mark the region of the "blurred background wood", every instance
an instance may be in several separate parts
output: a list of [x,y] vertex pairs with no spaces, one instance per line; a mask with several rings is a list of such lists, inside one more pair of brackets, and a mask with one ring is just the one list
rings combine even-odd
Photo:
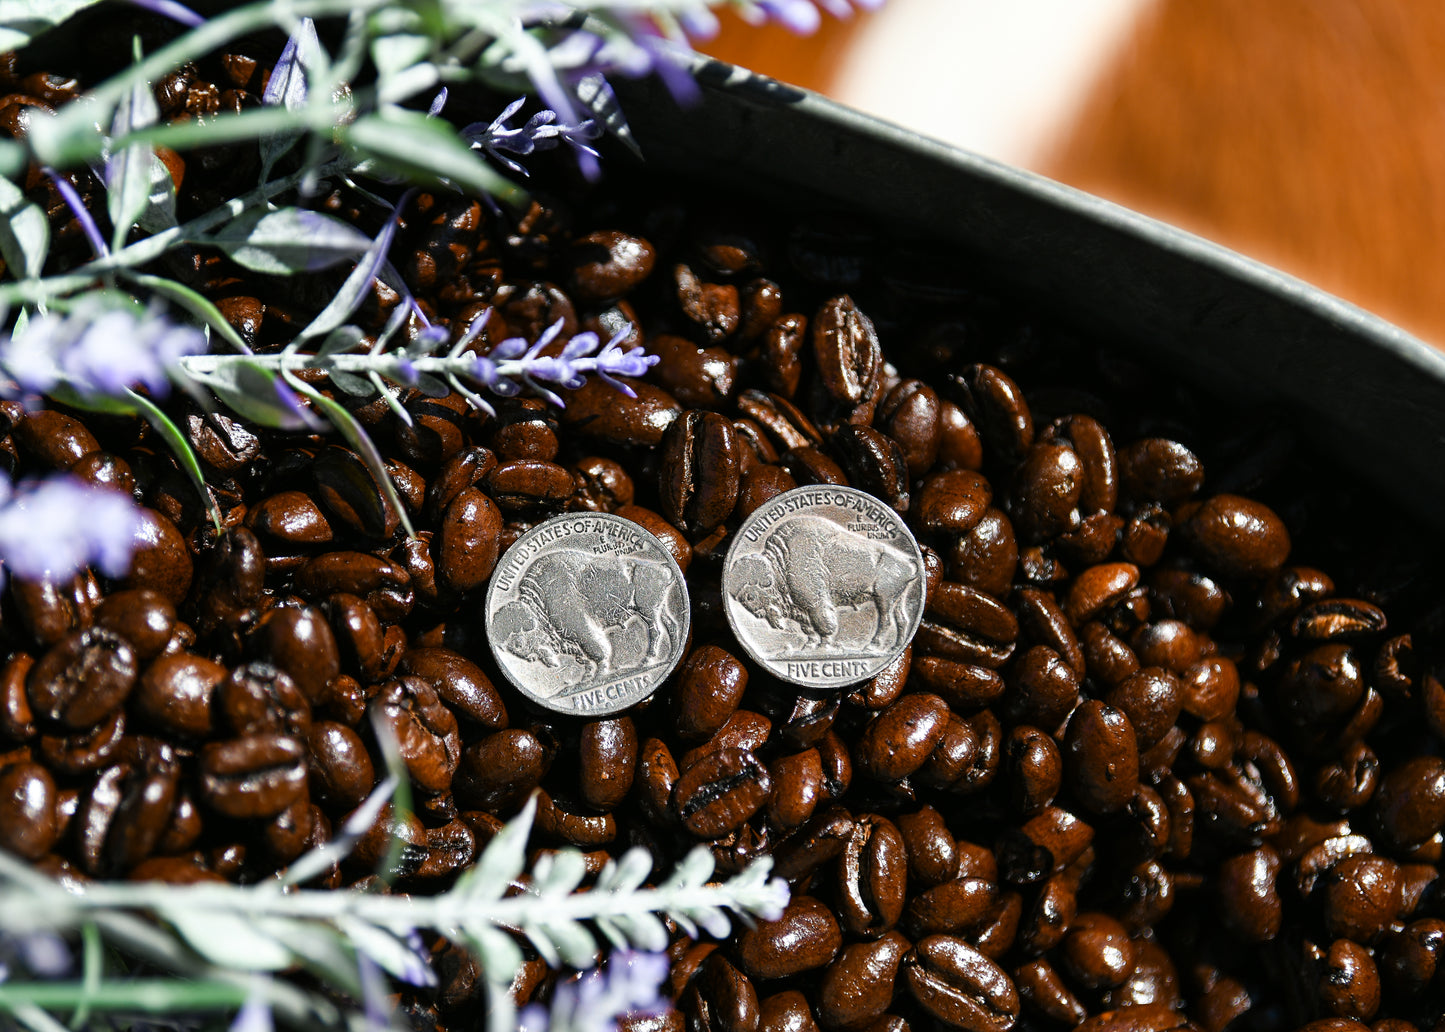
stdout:
[[[979,62],[919,60],[926,39],[989,40],[999,9],[963,0],[891,0],[883,12],[840,22],[826,17],[820,34],[803,40],[780,29],[751,30],[732,18],[709,52],[799,85],[829,93],[902,122],[911,114],[905,105],[882,109],[850,88],[848,59],[867,53],[867,69],[881,67],[916,96],[984,97],[1010,118],[1034,119],[1036,135],[1003,141],[934,118],[924,131],[1038,171],[1186,228],[1284,269],[1379,314],[1428,340],[1445,344],[1445,306],[1438,280],[1445,265],[1445,2],[1420,0],[1114,0],[1092,27],[1096,40],[1071,24],[1086,65],[1040,56],[1053,53],[1020,41],[1016,14],[998,45],[1019,49],[988,71]],[[1050,111],[999,86],[1000,70],[1014,67],[1056,92]],[[886,54],[872,49],[887,18],[913,16],[913,46],[890,42]],[[1039,38],[1058,33],[1056,2],[1029,0]]]

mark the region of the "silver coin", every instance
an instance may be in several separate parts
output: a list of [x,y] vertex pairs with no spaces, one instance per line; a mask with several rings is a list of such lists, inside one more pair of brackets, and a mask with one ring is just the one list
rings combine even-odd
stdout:
[[906,648],[919,627],[925,599],[925,570],[922,554],[911,532],[893,509],[864,492],[849,487],[821,486],[791,489],[761,506],[739,527],[725,561],[722,585],[726,616],[738,641],[752,658],[777,677],[793,683],[819,687],[849,686],[878,675]]
[[492,651],[502,672],[522,693],[546,708],[573,715],[601,716],[621,711],[647,698],[681,660],[689,632],[690,604],[684,577],[674,558],[654,535],[631,521],[610,514],[576,513],[554,517],[529,530],[508,549],[493,572],[485,604],[486,628]]

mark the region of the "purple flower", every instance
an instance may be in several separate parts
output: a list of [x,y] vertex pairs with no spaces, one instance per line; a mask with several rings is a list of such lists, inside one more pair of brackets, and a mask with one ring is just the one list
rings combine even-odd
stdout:
[[601,130],[592,120],[586,120],[576,124],[567,124],[554,110],[544,109],[536,113],[522,127],[511,127],[506,124],[522,107],[526,101],[525,96],[511,103],[489,124],[473,123],[462,129],[462,135],[475,148],[482,150],[503,166],[522,176],[529,174],[520,163],[505,155],[510,154],[525,157],[535,152],[549,150],[563,142],[595,158],[597,153],[588,142],[599,137]]
[[206,337],[197,329],[172,322],[154,306],[138,314],[134,309],[110,306],[103,298],[85,297],[66,314],[52,312],[32,318],[20,333],[0,336],[0,372],[13,380],[19,389],[3,392],[12,395],[25,392],[42,394],[66,388],[85,400],[123,396],[126,390],[140,385],[157,397],[169,391],[168,370],[184,356],[206,351]]
[[314,22],[310,17],[303,17],[289,38],[268,80],[262,95],[262,104],[268,106],[282,105],[291,110],[297,110],[304,106],[307,98],[306,71],[312,67],[321,48]]
[[108,489],[96,487],[70,475],[60,474],[36,481],[24,482],[13,487],[7,478],[0,477],[0,562],[13,574],[29,580],[65,580],[90,563],[111,578],[120,578],[128,571],[133,551],[145,525],[139,509],[127,495]]
[[620,950],[611,955],[605,970],[594,969],[571,981],[559,982],[553,995],[550,1012],[537,1005],[529,1005],[518,1014],[518,1028],[524,1032],[614,1032],[619,1018],[629,1014],[657,1014],[666,1010],[667,1005],[658,992],[669,971],[666,954]]
[[109,251],[93,215],[85,205],[70,180],[49,166],[45,166],[41,170],[51,181],[82,229],[93,252],[97,258],[108,255]]
[[817,31],[821,23],[821,18],[818,10],[811,0],[755,0],[764,17],[777,22],[796,34],[807,35]]

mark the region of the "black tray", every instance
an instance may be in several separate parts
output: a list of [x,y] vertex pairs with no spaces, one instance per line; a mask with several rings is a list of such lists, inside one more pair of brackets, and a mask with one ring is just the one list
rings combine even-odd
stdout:
[[811,94],[720,62],[698,58],[695,70],[702,87],[702,103],[683,107],[654,79],[620,85],[621,104],[650,166],[682,173],[759,184],[842,204],[893,227],[947,243],[984,264],[999,283],[1048,299],[1056,313],[1107,334],[1186,379],[1245,401],[1287,406],[1311,441],[1378,487],[1434,530],[1445,528],[1445,355],[1391,324],[1304,282],[1186,232],[1067,186],[933,140]]

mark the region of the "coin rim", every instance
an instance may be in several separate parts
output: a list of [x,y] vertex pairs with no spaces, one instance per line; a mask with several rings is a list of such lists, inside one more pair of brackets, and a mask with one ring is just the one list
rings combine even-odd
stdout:
[[[691,633],[691,598],[685,575],[672,553],[658,537],[642,525],[611,513],[599,512],[573,512],[558,514],[534,526],[518,538],[499,558],[489,582],[484,604],[483,621],[488,647],[500,673],[527,701],[556,713],[579,718],[604,717],[623,712],[648,700],[684,659]],[[536,696],[535,690],[520,683],[500,656],[491,633],[492,604],[498,583],[496,574],[509,554],[552,523],[574,519],[594,519],[618,523],[651,539],[677,577],[682,589],[683,608],[679,640],[675,644],[677,655],[660,675],[650,691],[644,696],[612,708],[583,711],[561,708]]]
[[[846,485],[807,485],[794,488],[771,498],[740,523],[724,560],[721,581],[724,613],[735,640],[753,660],[771,676],[791,684],[818,689],[835,690],[865,683],[882,673],[911,645],[921,624],[927,602],[927,566],[916,538],[901,514],[886,502],[871,493]],[[795,495],[818,490],[840,491],[864,497],[892,512],[918,560],[922,595],[919,608],[910,628],[899,646],[889,653],[877,672],[857,681],[823,683],[789,676],[776,668],[776,661],[762,656],[739,630],[733,611],[734,601],[728,586],[735,559],[744,539],[743,531],[757,511]]]

